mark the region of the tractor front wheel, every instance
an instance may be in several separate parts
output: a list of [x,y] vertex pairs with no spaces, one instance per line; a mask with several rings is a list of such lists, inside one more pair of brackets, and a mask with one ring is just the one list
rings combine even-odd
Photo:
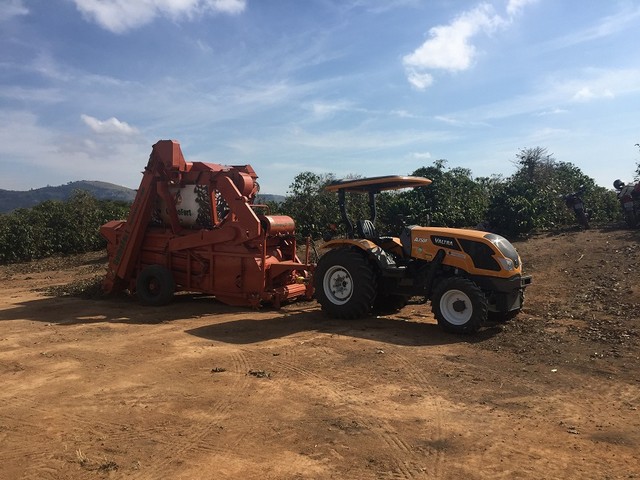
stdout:
[[373,304],[376,293],[376,276],[370,263],[362,252],[348,248],[340,248],[328,252],[321,257],[314,272],[316,297],[322,308],[330,317],[344,319],[351,319],[363,317],[368,315]]
[[488,312],[487,299],[479,287],[473,282],[465,278],[452,277],[442,280],[435,288],[431,301],[433,313],[439,324],[445,331],[456,333],[475,333],[487,319]]
[[149,265],[142,270],[138,275],[136,281],[136,292],[139,300],[142,304],[152,306],[159,306],[167,304],[172,300],[175,290],[175,283],[171,272],[165,267],[161,265]]

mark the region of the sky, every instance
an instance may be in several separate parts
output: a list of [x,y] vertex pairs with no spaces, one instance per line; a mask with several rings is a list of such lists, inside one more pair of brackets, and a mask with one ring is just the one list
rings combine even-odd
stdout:
[[631,181],[640,158],[640,7],[638,0],[37,0],[0,0],[0,189],[24,190],[79,180],[100,180],[136,189],[153,144],[162,139],[179,140],[186,160],[233,165],[251,164],[258,174],[262,193],[286,194],[296,175],[304,171],[342,176],[407,175],[442,158],[448,167],[467,167],[474,177],[514,174],[516,156],[522,149],[543,147],[558,161],[573,163],[600,185],[610,188],[615,178]]

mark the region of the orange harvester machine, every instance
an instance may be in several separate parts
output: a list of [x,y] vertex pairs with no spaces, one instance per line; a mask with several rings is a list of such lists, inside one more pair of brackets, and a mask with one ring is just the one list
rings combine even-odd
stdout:
[[[311,274],[314,265],[309,263],[309,241],[304,264],[296,255],[295,223],[289,216],[268,216],[266,206],[253,204],[258,191],[257,176],[251,166],[228,166],[199,162],[186,162],[178,141],[162,140],[154,145],[140,185],[126,221],[111,221],[101,227],[100,232],[107,241],[109,264],[103,287],[106,293],[127,289],[132,292],[141,287],[140,278],[155,279],[143,285],[152,295],[154,287],[166,293],[166,289],[198,292],[214,295],[219,301],[232,305],[258,307],[263,301],[280,307],[281,302],[301,297],[312,298]],[[144,269],[163,275],[148,275]],[[171,285],[153,285],[154,282],[165,282]]]

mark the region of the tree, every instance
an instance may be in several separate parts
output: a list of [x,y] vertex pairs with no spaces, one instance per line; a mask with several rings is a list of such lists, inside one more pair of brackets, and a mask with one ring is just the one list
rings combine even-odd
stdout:
[[618,214],[611,197],[612,192],[596,185],[593,179],[587,176],[576,166],[568,162],[559,162],[542,147],[522,149],[515,157],[518,169],[514,175],[493,189],[487,214],[488,220],[493,229],[506,235],[519,235],[575,224],[572,211],[567,208],[564,202],[564,196],[581,188],[584,190],[583,199],[587,208],[593,211],[593,220],[602,222],[614,220]]
[[8,214],[0,215],[0,263],[23,261],[59,254],[79,253],[104,248],[106,242],[99,234],[99,227],[107,221],[126,218],[130,206],[125,202],[97,200],[85,191],[76,191],[68,201],[46,201],[30,209],[20,209]]
[[385,221],[393,223],[399,216],[406,217],[406,221],[413,224],[455,227],[469,227],[477,225],[484,217],[488,202],[488,198],[482,185],[473,179],[470,170],[458,167],[451,169],[446,168],[446,160],[441,159],[434,162],[431,166],[419,168],[413,172],[411,176],[420,176],[433,180],[431,185],[385,196],[381,205]]
[[316,238],[320,237],[330,223],[335,223],[339,217],[337,196],[324,190],[325,185],[336,179],[333,174],[320,175],[309,171],[305,171],[297,175],[290,186],[285,199],[280,206],[281,212],[294,218],[296,222],[296,230],[298,235],[305,237],[309,235]]

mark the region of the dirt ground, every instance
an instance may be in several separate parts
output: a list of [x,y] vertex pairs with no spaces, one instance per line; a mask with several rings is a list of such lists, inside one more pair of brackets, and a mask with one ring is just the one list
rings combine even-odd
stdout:
[[613,227],[542,235],[515,243],[533,280],[522,313],[509,323],[487,327],[474,336],[457,336],[439,331],[428,305],[410,305],[396,315],[356,321],[337,321],[324,318],[315,302],[294,303],[282,309],[255,311],[221,305],[210,298],[181,295],[168,307],[142,307],[129,297],[102,299],[73,296],[103,273],[106,259],[102,253],[1,267],[0,334],[0,479],[616,479],[640,478],[640,232]]

